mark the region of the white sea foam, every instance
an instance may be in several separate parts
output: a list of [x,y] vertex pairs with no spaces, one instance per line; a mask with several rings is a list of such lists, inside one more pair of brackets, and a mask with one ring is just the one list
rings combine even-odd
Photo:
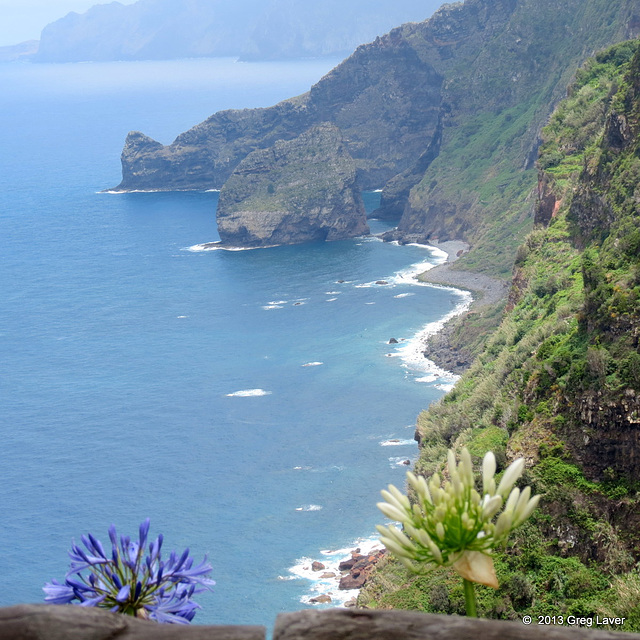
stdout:
[[263,311],[264,310],[277,309],[282,309],[283,307],[282,305],[275,304],[271,304],[262,306]]
[[271,305],[282,305],[287,304],[287,301],[285,300],[278,300],[274,301],[269,301],[268,304]]
[[[460,297],[460,302],[447,314],[439,320],[425,325],[417,334],[397,348],[396,352],[402,359],[404,365],[409,369],[426,375],[421,376],[423,382],[425,377],[435,375],[442,384],[454,384],[460,377],[441,368],[424,356],[425,345],[429,337],[440,331],[448,320],[465,312],[471,303],[472,297],[469,292],[448,288]],[[432,383],[435,380],[427,380]]]
[[257,388],[258,389],[251,389],[241,390],[231,393],[226,394],[227,397],[257,397],[262,396],[271,395],[272,392]]
[[296,507],[295,511],[309,512],[320,511],[323,507],[320,505],[310,504],[300,507]]
[[402,293],[394,296],[394,298],[403,298],[416,295],[414,294],[416,293],[409,292],[405,292],[407,293]]
[[429,383],[438,380],[438,376],[434,374],[430,374],[428,375],[416,378],[415,379],[416,382]]
[[[443,391],[447,392],[451,391],[454,387],[455,386],[455,382],[451,382],[453,383],[445,384],[439,384],[433,385],[437,388]],[[457,375],[456,378],[457,380]]]
[[[384,548],[376,535],[368,538],[360,538],[347,547],[329,550],[322,550],[319,557],[315,559],[308,557],[304,557],[297,560],[295,565],[289,569],[290,576],[282,576],[278,578],[284,580],[293,579],[302,579],[310,582],[306,593],[300,597],[300,602],[306,604],[313,604],[319,608],[323,608],[341,606],[358,595],[359,590],[339,590],[339,582],[342,575],[339,569],[340,562],[350,558],[353,551],[359,548],[359,553],[363,555],[369,555]],[[331,597],[331,603],[323,604],[310,603],[311,599],[325,593]],[[319,571],[313,571],[312,566],[315,560],[320,562],[326,567]]]
[[389,462],[391,467],[393,468],[407,466],[405,467],[409,467],[413,464],[411,458],[405,456],[403,457],[389,457]]
[[203,252],[220,250],[227,251],[235,252],[240,251],[246,251],[261,247],[234,247],[222,246],[219,240],[215,242],[211,242],[198,244],[183,248],[184,251],[195,252]]
[[326,298],[326,302],[332,302],[337,300],[337,298],[335,297],[327,299]]
[[329,291],[325,292],[325,295],[338,295],[342,292],[336,291]]
[[386,440],[379,442],[380,446],[399,446],[416,445],[416,441],[412,439],[397,439],[392,439]]
[[315,361],[311,362],[305,363],[300,366],[304,367],[313,367],[322,365],[325,363],[318,361]]

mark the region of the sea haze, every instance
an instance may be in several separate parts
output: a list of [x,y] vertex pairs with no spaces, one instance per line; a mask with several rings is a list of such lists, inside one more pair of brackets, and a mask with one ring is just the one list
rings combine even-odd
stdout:
[[[304,91],[337,61],[238,64],[232,60],[197,60],[176,62],[0,66],[0,213],[2,236],[0,298],[2,437],[0,476],[1,533],[0,605],[41,601],[44,582],[64,578],[70,541],[89,531],[104,540],[110,523],[132,535],[143,518],[151,517],[152,534],[164,533],[167,549],[189,547],[198,561],[206,553],[214,568],[215,592],[201,595],[197,622],[271,624],[278,612],[301,608],[313,585],[290,570],[306,557],[317,557],[321,551],[347,547],[383,519],[374,506],[380,490],[390,482],[402,485],[406,461],[417,454],[412,439],[416,414],[441,395],[453,378],[428,367],[412,339],[430,323],[436,324],[467,300],[461,293],[416,284],[410,275],[443,257],[422,247],[385,244],[373,238],[247,251],[200,251],[196,245],[217,239],[215,221],[216,192],[99,194],[119,182],[119,154],[127,131],[137,128],[165,143],[220,108],[265,106]],[[370,209],[376,194],[367,194]]]

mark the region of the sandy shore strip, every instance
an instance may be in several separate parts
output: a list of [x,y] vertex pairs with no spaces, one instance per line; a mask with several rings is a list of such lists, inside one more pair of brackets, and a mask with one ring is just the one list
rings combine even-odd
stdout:
[[473,307],[495,304],[506,298],[509,288],[509,283],[486,275],[467,271],[452,269],[450,265],[467,252],[471,246],[462,241],[453,240],[440,243],[430,242],[429,244],[447,253],[447,261],[419,275],[419,281],[450,286],[471,291],[474,295]]

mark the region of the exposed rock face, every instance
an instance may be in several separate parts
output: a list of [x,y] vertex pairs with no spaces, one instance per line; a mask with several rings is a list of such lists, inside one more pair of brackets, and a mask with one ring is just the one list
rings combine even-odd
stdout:
[[[139,144],[138,137],[129,137],[122,157],[123,177],[119,190],[220,188],[237,164],[251,151],[270,147],[277,139],[290,140],[318,123],[332,122],[342,130],[347,148],[356,163],[361,186],[366,189],[384,186],[380,215],[401,217],[398,240],[461,239],[485,248],[484,269],[510,274],[515,248],[531,220],[533,206],[518,195],[535,188],[535,172],[530,170],[536,157],[540,130],[578,67],[593,51],[636,34],[640,26],[640,8],[635,0],[507,0],[467,0],[463,3],[446,4],[426,22],[406,24],[360,48],[311,88],[309,93],[266,109],[220,112],[178,137],[171,145],[154,149]],[[624,122],[610,131],[610,136],[624,139]],[[497,210],[502,215],[498,232],[494,227]],[[503,239],[508,236],[514,238],[508,248]]]
[[341,239],[369,233],[365,212],[356,179],[355,164],[347,151],[338,128],[333,125],[327,124],[314,127],[292,141],[278,141],[270,148],[252,152],[240,163],[221,190],[217,212],[218,230],[223,244],[255,247]]
[[387,553],[386,549],[383,549],[366,556],[354,553],[351,558],[340,563],[339,570],[347,572],[340,580],[339,589],[343,590],[356,589],[360,589],[367,581],[373,571],[375,566]]
[[221,188],[237,164],[253,150],[268,148],[277,140],[292,139],[318,123],[333,122],[342,130],[348,150],[356,162],[362,188],[377,188],[399,172],[409,168],[422,154],[438,124],[441,77],[430,63],[421,60],[401,33],[401,28],[369,45],[359,47],[351,57],[328,74],[306,94],[265,109],[228,110],[217,113],[178,137],[169,145],[151,149],[137,131],[128,135],[121,158],[123,179],[116,189],[126,191],[145,189],[168,190]]

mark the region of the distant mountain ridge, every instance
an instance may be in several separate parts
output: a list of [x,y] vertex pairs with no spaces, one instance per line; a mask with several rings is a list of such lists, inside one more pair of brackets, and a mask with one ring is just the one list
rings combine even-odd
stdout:
[[384,0],[324,0],[315,4],[304,0],[236,0],[232,2],[221,0],[141,0],[127,6],[116,2],[95,5],[83,14],[73,12],[46,26],[42,32],[39,49],[33,59],[38,62],[73,62],[185,58],[193,57],[238,56],[244,59],[277,59],[349,54],[357,45],[370,41],[402,22],[425,20],[440,4],[440,0],[398,0],[391,4]]

